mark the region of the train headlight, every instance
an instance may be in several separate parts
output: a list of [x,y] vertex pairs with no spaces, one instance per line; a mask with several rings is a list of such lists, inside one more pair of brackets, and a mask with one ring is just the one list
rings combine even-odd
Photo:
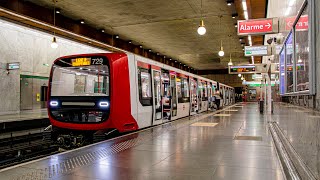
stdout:
[[58,101],[50,101],[50,106],[54,107],[58,106]]
[[101,101],[99,104],[100,107],[105,108],[109,106],[109,103],[105,101]]

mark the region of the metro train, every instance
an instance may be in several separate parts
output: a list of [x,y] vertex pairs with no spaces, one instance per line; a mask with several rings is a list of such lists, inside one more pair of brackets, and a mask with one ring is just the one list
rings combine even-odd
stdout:
[[225,106],[234,103],[234,88],[205,78],[152,60],[147,58],[132,54],[120,53],[105,53],[101,54],[88,54],[74,55],[62,57],[55,60],[52,66],[49,79],[48,98],[48,113],[51,124],[50,134],[52,138],[63,144],[67,142],[71,143],[72,145],[81,144],[86,141],[91,141],[95,138],[104,136],[114,131],[122,133],[136,130],[163,123],[180,118],[194,115],[208,110],[213,106],[212,98],[214,93],[218,92],[222,96],[220,106]]

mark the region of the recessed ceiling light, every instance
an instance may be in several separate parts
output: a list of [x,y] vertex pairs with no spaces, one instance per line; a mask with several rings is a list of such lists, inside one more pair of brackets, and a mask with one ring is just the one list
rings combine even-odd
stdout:
[[232,18],[235,18],[239,15],[237,13],[233,13],[232,16]]

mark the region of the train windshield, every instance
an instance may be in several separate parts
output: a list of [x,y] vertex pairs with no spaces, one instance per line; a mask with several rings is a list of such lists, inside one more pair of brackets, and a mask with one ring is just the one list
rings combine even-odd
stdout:
[[73,123],[99,123],[107,120],[110,110],[110,93],[109,72],[108,59],[105,57],[98,56],[96,57],[82,57],[62,59],[59,60],[54,63],[50,80],[50,95],[49,112],[54,119],[59,121]]
[[54,65],[52,74],[51,91],[51,96],[109,96],[109,82],[108,65],[96,65],[81,67],[61,67]]

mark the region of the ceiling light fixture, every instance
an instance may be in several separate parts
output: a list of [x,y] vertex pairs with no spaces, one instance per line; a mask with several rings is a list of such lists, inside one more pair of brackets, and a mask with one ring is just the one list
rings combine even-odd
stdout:
[[56,14],[60,14],[61,10],[57,8],[55,11]]
[[288,6],[285,12],[285,16],[288,16],[290,13],[292,9],[293,5],[294,5],[296,0],[289,0]]
[[241,76],[241,80],[244,80],[244,78],[245,77]]
[[[221,47],[220,45],[220,52],[219,50],[218,54],[220,57],[224,56],[224,53],[222,43],[222,38],[221,41],[221,45],[220,43]],[[221,21],[222,15],[218,17],[221,19],[219,20],[220,24],[219,22],[220,33],[221,31]]]
[[224,56],[224,53],[222,44],[222,40],[221,39],[221,44],[220,51],[218,53],[219,56],[222,57]]
[[200,24],[197,30],[198,34],[200,35],[204,35],[206,33],[206,29],[204,23],[202,15],[202,0],[201,1],[201,11],[200,9],[201,13],[201,19]]
[[241,77],[241,74],[238,74],[238,77]]
[[80,20],[81,25],[82,24],[85,24],[84,20]]
[[236,29],[238,27],[237,23],[235,23],[234,26]]
[[248,37],[249,45],[252,46],[252,39],[250,34]]
[[232,18],[235,18],[239,15],[237,13],[233,13],[232,16]]
[[106,31],[103,29],[101,29],[101,32],[104,33]]
[[[51,47],[54,49],[58,48],[57,40],[56,39],[55,34],[55,30],[53,30],[53,36],[51,44]],[[56,17],[55,19],[56,12],[56,8],[55,10],[56,4],[55,6],[56,0],[53,0],[54,6],[53,19],[54,17],[53,21],[53,25],[55,28],[55,21]]]
[[206,29],[204,25],[204,21],[202,20],[201,19],[200,24],[197,30],[197,31],[199,35],[204,35],[206,33]]
[[228,65],[228,66],[232,66],[233,65],[231,56],[231,52],[230,54],[230,59]]
[[132,44],[132,41],[130,40],[127,42],[130,44]]
[[152,52],[152,50],[150,49],[147,51]]
[[143,46],[141,45],[138,47],[143,48]]
[[246,0],[242,0],[242,5],[244,13],[244,17],[247,21],[249,17],[248,16],[248,11],[247,7]]
[[119,36],[120,35],[115,35],[115,39],[116,37],[118,40]]
[[[229,61],[228,66],[232,66],[233,65],[232,60],[231,46],[231,44],[229,44],[230,53],[230,57]],[[227,35],[230,37],[230,42],[232,42],[232,36],[231,35]]]
[[232,5],[232,1],[228,0],[230,1],[227,1],[227,5],[230,6]]

